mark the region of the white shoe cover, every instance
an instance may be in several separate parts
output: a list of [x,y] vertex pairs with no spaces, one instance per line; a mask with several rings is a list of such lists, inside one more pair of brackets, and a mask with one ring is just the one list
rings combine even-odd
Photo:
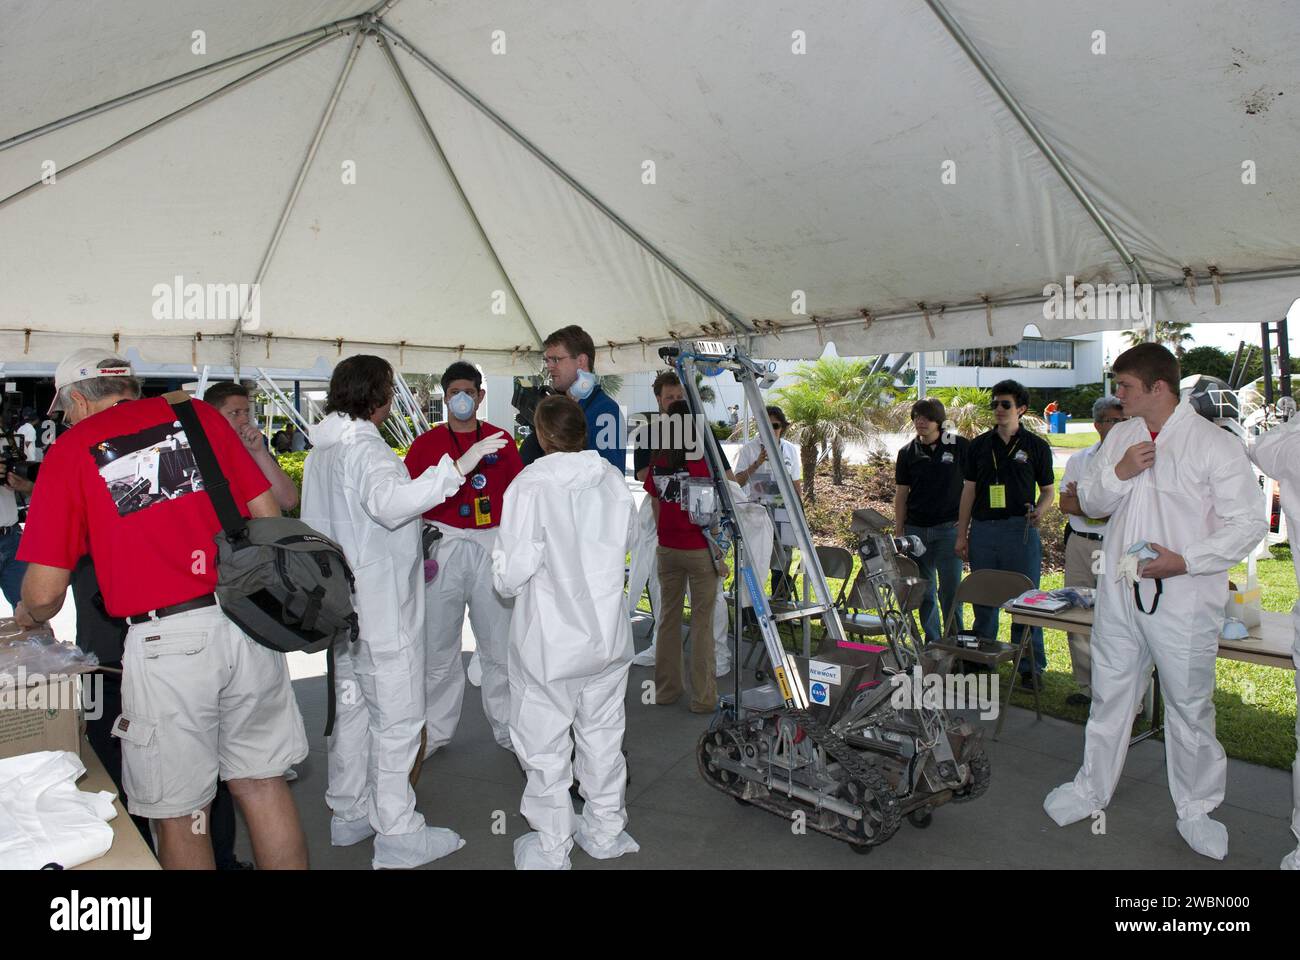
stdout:
[[299,779],[299,775],[295,768],[291,767],[284,772],[283,777],[287,783],[291,783]]
[[482,677],[482,670],[477,650],[472,654],[470,662],[467,668],[467,678],[469,683],[476,687],[481,687]]
[[574,839],[577,845],[592,858],[600,860],[608,860],[617,858],[625,854],[638,852],[640,848],[638,844],[626,831],[622,831],[610,841],[597,841],[588,831],[587,825],[579,820]]
[[540,834],[534,831],[521,836],[513,844],[515,867],[519,870],[571,870],[571,862],[567,852],[561,854],[559,850],[548,853],[542,850]]
[[1087,798],[1082,795],[1072,780],[1072,782],[1060,785],[1048,794],[1043,803],[1044,812],[1059,826],[1066,826],[1090,817],[1094,811],[1095,805]]
[[331,845],[340,847],[353,845],[374,835],[375,831],[367,818],[352,820],[343,820],[335,816],[330,820]]
[[427,825],[420,830],[408,834],[378,835],[375,840],[375,853],[372,863],[372,869],[408,869],[418,867],[456,852],[465,845],[465,841],[452,830]]
[[724,676],[730,672],[732,660],[730,647],[724,647],[717,650],[715,677],[720,678]]
[[1178,832],[1193,850],[1199,854],[1218,860],[1224,860],[1228,851],[1228,835],[1225,825],[1204,815],[1179,820],[1177,824]]
[[1300,846],[1281,861],[1280,870],[1291,870],[1300,871]]
[[632,660],[633,665],[642,666],[651,666],[655,665],[656,659],[655,645],[653,641],[645,650],[635,655]]

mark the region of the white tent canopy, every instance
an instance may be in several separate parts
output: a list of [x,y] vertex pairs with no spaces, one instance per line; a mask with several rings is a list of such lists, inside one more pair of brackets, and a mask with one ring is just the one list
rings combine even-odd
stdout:
[[[96,339],[162,363],[229,363],[236,342],[244,363],[305,367],[355,352],[383,353],[405,370],[433,370],[462,354],[493,373],[537,367],[540,334],[577,321],[594,335],[600,373],[657,366],[656,346],[677,336],[739,337],[760,357],[810,357],[832,340],[841,355],[1016,343],[1030,322],[1046,337],[1133,324],[1119,317],[1043,319],[1042,292],[1047,283],[1153,281],[1159,320],[1258,322],[1279,319],[1300,290],[1300,88],[1300,18],[1289,0],[1048,3],[1037,0],[868,0],[793,2],[407,0],[0,0],[0,351],[8,360],[51,360]],[[256,327],[211,307],[192,315],[159,299],[181,277],[180,284],[261,284]]]

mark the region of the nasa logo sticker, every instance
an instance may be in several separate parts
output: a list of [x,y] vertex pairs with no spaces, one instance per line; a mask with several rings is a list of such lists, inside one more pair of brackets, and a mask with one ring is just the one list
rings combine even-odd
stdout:
[[1029,460],[1026,451],[1020,450],[1015,453],[1014,458],[1017,462],[1025,463]]
[[476,473],[471,478],[471,485],[476,490],[483,490],[487,484],[487,478],[481,473]]
[[944,452],[941,458],[941,462],[945,464],[950,464],[954,462],[954,456],[949,452]]
[[829,704],[829,689],[826,684],[819,682],[814,682],[810,684],[809,692],[811,702],[817,704],[825,705]]

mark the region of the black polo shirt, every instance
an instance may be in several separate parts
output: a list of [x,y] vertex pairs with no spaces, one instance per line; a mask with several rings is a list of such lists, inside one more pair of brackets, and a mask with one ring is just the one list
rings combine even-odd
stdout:
[[915,438],[898,451],[895,474],[896,485],[909,487],[906,512],[906,524],[927,527],[954,522],[958,519],[959,506],[971,441],[958,435],[954,443],[944,444],[941,438],[929,446]]
[[[972,513],[972,520],[994,520],[1027,515],[1026,504],[1036,504],[1038,488],[1054,485],[1053,459],[1051,449],[1047,442],[1022,426],[1013,435],[1010,443],[1003,443],[995,427],[971,441],[964,479],[976,483],[976,495]],[[990,489],[997,484],[1005,486],[1005,507],[996,508],[990,505]]]

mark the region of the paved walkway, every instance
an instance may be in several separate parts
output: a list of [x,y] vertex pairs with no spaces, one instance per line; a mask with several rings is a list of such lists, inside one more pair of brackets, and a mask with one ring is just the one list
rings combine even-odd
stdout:
[[[993,769],[990,791],[978,801],[941,807],[927,830],[905,824],[894,838],[867,856],[856,855],[844,844],[813,832],[796,836],[788,823],[771,814],[739,805],[707,785],[696,770],[695,745],[708,721],[686,711],[686,698],[666,708],[641,703],[641,684],[652,678],[652,668],[633,667],[629,686],[627,739],[632,783],[628,791],[629,831],[641,844],[641,853],[601,864],[574,849],[574,869],[779,869],[802,868],[879,869],[1102,868],[1206,870],[1274,868],[1295,843],[1288,830],[1292,786],[1287,772],[1229,760],[1227,800],[1218,814],[1230,831],[1230,857],[1220,864],[1192,853],[1177,834],[1172,803],[1167,792],[1162,743],[1148,740],[1131,751],[1122,784],[1107,814],[1104,834],[1093,834],[1090,821],[1058,829],[1041,810],[1041,800],[1052,787],[1073,777],[1082,752],[1083,727],[1048,717],[1037,723],[1032,712],[1013,707],[1001,740],[987,744]],[[468,841],[465,849],[427,869],[509,869],[512,865],[512,840],[529,829],[517,810],[524,779],[512,756],[492,742],[475,688],[468,688],[458,737],[426,763],[417,790],[420,808],[433,824],[453,827]],[[328,845],[328,811],[325,806],[324,681],[302,657],[295,686],[306,719],[312,751],[293,787],[307,831],[313,868],[368,869],[372,843],[337,849]],[[637,647],[646,646],[648,620],[638,621]],[[241,833],[241,856],[249,857],[246,835]],[[505,823],[505,835],[492,832],[494,824]]]

